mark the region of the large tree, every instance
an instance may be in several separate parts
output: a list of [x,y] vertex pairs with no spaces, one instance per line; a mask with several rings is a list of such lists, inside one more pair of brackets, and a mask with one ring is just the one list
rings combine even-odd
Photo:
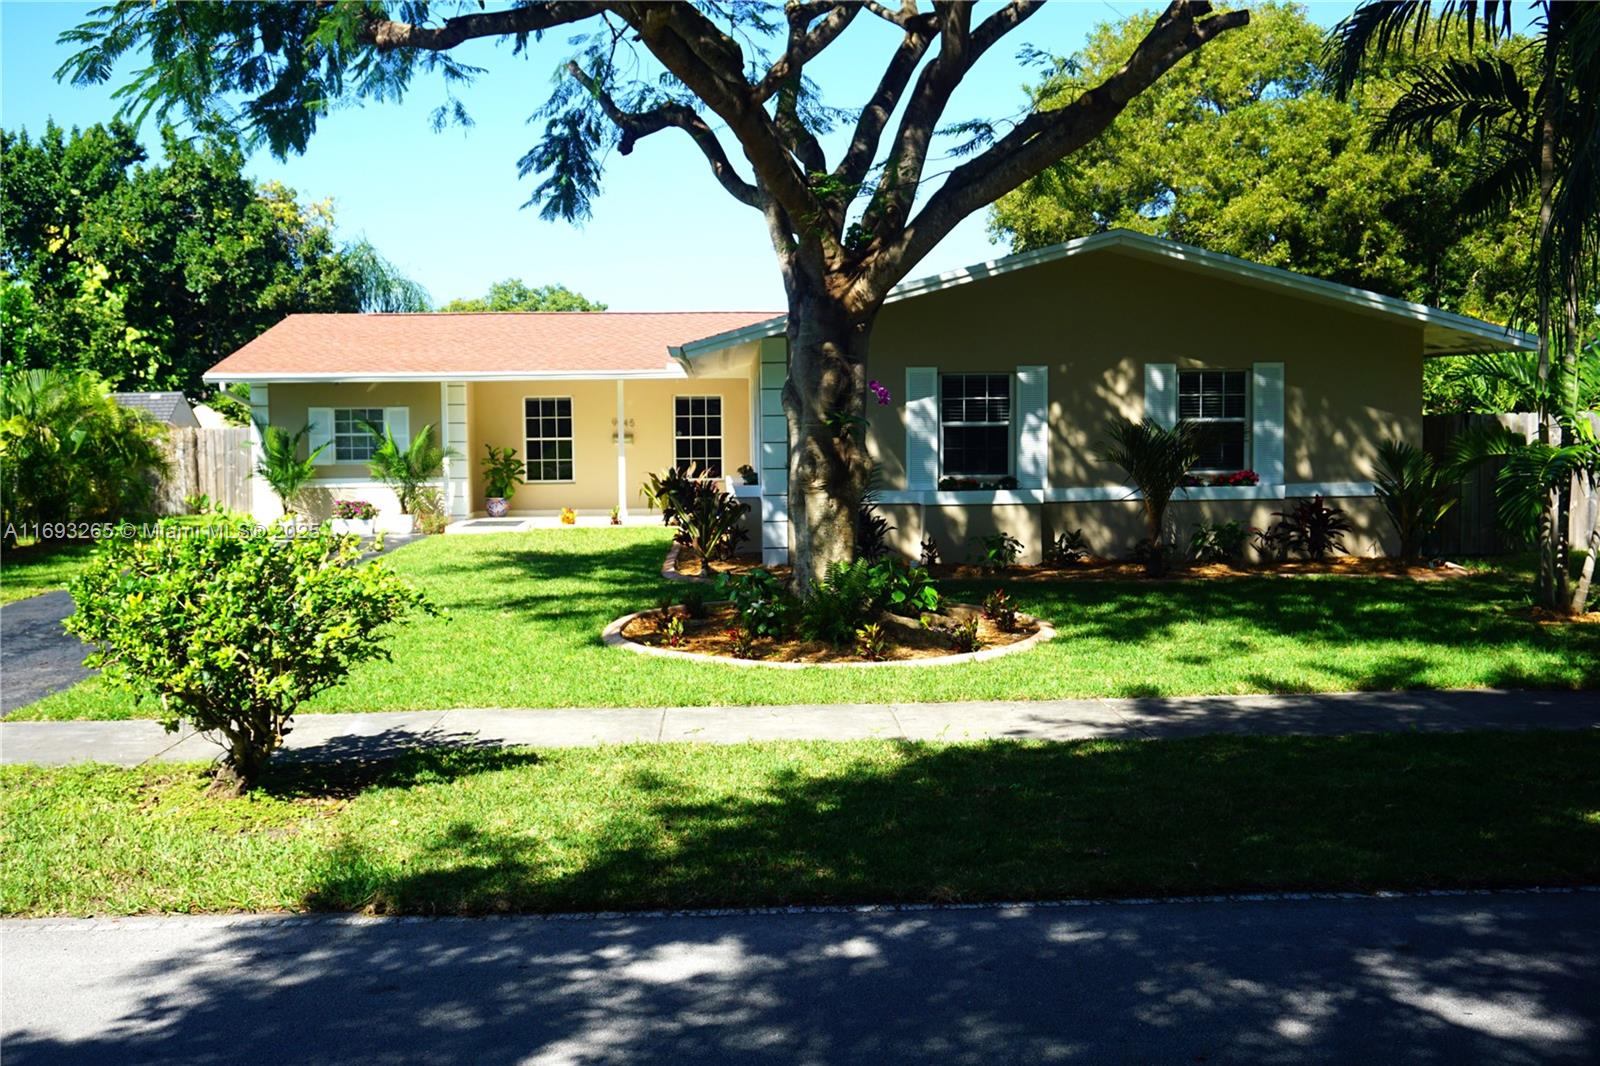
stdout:
[[150,162],[129,126],[116,122],[68,132],[50,123],[39,136],[0,130],[0,164],[6,175],[0,202],[0,324],[7,337],[6,366],[90,369],[124,389],[175,388],[199,394],[203,371],[289,313],[308,311],[409,310],[427,308],[427,293],[402,277],[366,241],[338,242],[329,202],[304,202],[281,183],[257,183],[244,172],[244,155],[225,138],[184,138],[163,129],[163,162]]
[[[1004,129],[989,129],[986,145],[946,172],[929,160],[952,96],[981,59],[1040,9],[1040,0],[1013,0],[979,13],[971,3],[792,0],[783,6],[714,0],[695,3],[547,2],[439,12],[426,0],[292,4],[162,4],[122,0],[64,37],[84,47],[61,71],[78,83],[105,81],[122,55],[147,50],[150,59],[126,88],[130,107],[182,110],[203,123],[237,100],[234,119],[280,154],[302,150],[330,105],[343,99],[395,99],[420,70],[436,70],[459,82],[473,74],[451,51],[473,39],[499,39],[519,50],[558,26],[576,35],[565,75],[540,113],[542,136],[519,161],[523,173],[541,176],[532,198],[548,217],[585,217],[609,149],[626,156],[640,139],[670,128],[690,136],[725,192],[763,218],[787,292],[789,364],[783,400],[791,440],[789,498],[797,579],[804,588],[833,562],[853,557],[858,506],[870,471],[865,443],[859,437],[872,326],[887,292],[963,219],[1096,138],[1124,108],[1178,62],[1249,18],[1243,10],[1214,14],[1206,0],[1170,0],[1123,65],[1056,107],[1040,109]],[[848,116],[824,105],[806,69],[859,19],[891,23],[897,36],[871,93]],[[833,161],[821,144],[831,122],[844,118],[849,142]]]
[[509,278],[491,284],[485,297],[452,300],[441,307],[442,312],[598,312],[607,310],[606,304],[593,301],[559,284],[529,286],[519,278]]

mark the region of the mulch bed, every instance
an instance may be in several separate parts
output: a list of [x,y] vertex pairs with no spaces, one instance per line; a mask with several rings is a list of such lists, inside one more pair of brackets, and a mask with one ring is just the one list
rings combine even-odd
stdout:
[[1142,564],[1137,562],[1091,558],[1076,564],[1015,566],[999,572],[968,564],[936,564],[929,569],[936,580],[964,581],[1002,579],[1025,582],[1050,582],[1066,580],[1150,580],[1171,581],[1228,579],[1246,577],[1324,575],[1402,578],[1419,581],[1437,581],[1467,576],[1472,572],[1454,565],[1436,567],[1401,563],[1393,559],[1347,556],[1339,556],[1320,561],[1288,560],[1273,564],[1249,565],[1238,564],[1170,565],[1168,573],[1159,579],[1147,578]]
[[[733,608],[730,604],[708,604],[705,618],[691,618],[684,608],[672,608],[670,613],[682,621],[684,632],[680,643],[669,645],[661,629],[666,621],[660,610],[648,611],[629,621],[622,629],[622,636],[635,643],[728,658],[739,658],[729,631],[739,623]],[[896,661],[931,658],[959,654],[945,634],[921,625],[914,620],[885,615],[878,620],[888,640],[884,661]],[[819,663],[868,661],[853,647],[838,647],[822,641],[808,641],[795,636],[779,641],[760,639],[746,658],[786,662]],[[979,650],[1018,643],[1038,631],[1037,622],[1020,620],[1015,632],[1005,632],[970,605],[948,604],[941,620],[946,625],[970,617],[978,618]]]

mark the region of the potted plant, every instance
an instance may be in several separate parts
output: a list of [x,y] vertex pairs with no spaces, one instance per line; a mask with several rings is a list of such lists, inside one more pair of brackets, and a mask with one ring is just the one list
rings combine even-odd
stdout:
[[378,512],[375,505],[366,500],[335,500],[332,509],[332,531],[336,534],[353,534],[364,537],[373,535],[374,521]]
[[502,517],[509,511],[509,499],[517,487],[525,484],[525,466],[512,447],[499,448],[485,443],[487,455],[480,463],[484,477],[486,496],[486,513],[491,517]]
[[394,490],[400,509],[399,515],[380,515],[376,521],[377,528],[384,533],[408,535],[415,531],[415,506],[423,492],[427,491],[428,483],[442,474],[444,460],[450,454],[434,440],[432,425],[423,426],[408,445],[402,445],[388,430],[369,425],[368,429],[381,441],[369,461],[369,471],[377,479]]

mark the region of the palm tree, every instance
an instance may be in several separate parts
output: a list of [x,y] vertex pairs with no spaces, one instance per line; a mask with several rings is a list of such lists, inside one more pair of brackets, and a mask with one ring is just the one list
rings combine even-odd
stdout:
[[[1520,65],[1500,56],[1424,58],[1374,131],[1374,141],[1395,143],[1429,138],[1442,126],[1453,127],[1459,139],[1476,141],[1480,149],[1478,173],[1461,201],[1466,211],[1499,213],[1536,191],[1538,199],[1535,289],[1539,343],[1535,371],[1542,386],[1538,445],[1547,449],[1579,444],[1579,318],[1592,315],[1600,266],[1600,5],[1541,0],[1532,4],[1534,36],[1525,40],[1511,37],[1511,5],[1501,0],[1446,0],[1435,20],[1430,2],[1363,3],[1330,33],[1329,67],[1341,97],[1376,61],[1418,50],[1430,28],[1436,45],[1464,31],[1469,50],[1478,40],[1512,42],[1511,57],[1526,60]],[[1539,597],[1552,609],[1571,609],[1567,589],[1569,481],[1549,487],[1539,518]]]
[[453,454],[434,441],[433,425],[426,425],[403,447],[388,428],[368,424],[367,428],[380,442],[369,460],[369,469],[373,476],[394,489],[402,514],[411,515],[429,480],[442,474],[444,460]]
[[310,427],[306,426],[296,433],[291,433],[282,427],[269,425],[261,428],[261,455],[256,470],[278,497],[285,516],[293,514],[295,500],[305,486],[315,475],[316,457],[329,446],[325,443],[311,450],[304,460],[297,457],[301,442],[310,434]]
[[1165,512],[1171,497],[1200,456],[1198,433],[1193,423],[1181,421],[1169,429],[1150,419],[1139,422],[1117,418],[1107,425],[1106,438],[1100,445],[1099,457],[1122,468],[1130,481],[1140,494],[1149,533],[1149,550],[1145,557],[1147,574],[1158,577],[1165,571]]

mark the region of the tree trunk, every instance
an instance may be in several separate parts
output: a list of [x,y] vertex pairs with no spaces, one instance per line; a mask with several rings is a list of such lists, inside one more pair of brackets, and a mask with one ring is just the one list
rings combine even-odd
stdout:
[[[1554,286],[1549,275],[1550,242],[1553,224],[1557,133],[1553,94],[1547,91],[1539,121],[1539,186],[1538,247],[1540,276],[1537,287],[1538,309],[1537,377],[1544,395],[1539,412],[1539,441],[1543,444],[1555,443],[1554,421],[1549,386],[1552,361],[1551,343],[1554,326],[1551,304]],[[1563,534],[1559,527],[1561,503],[1559,492],[1548,492],[1539,520],[1538,577],[1539,598],[1547,609],[1559,610],[1563,605],[1558,595],[1558,556]],[[1546,41],[1544,81],[1548,88],[1555,78],[1555,51]]]
[[1596,564],[1596,557],[1600,552],[1600,486],[1592,475],[1587,475],[1582,482],[1587,491],[1587,503],[1586,524],[1589,531],[1586,547],[1587,551],[1569,605],[1572,614],[1578,615],[1586,612]]
[[812,283],[791,286],[788,334],[789,358],[788,379],[782,394],[790,441],[788,498],[794,592],[802,595],[823,578],[832,564],[854,560],[858,512],[871,468],[865,445],[864,404],[867,350],[876,309],[851,314],[841,301],[825,295],[819,278]]

